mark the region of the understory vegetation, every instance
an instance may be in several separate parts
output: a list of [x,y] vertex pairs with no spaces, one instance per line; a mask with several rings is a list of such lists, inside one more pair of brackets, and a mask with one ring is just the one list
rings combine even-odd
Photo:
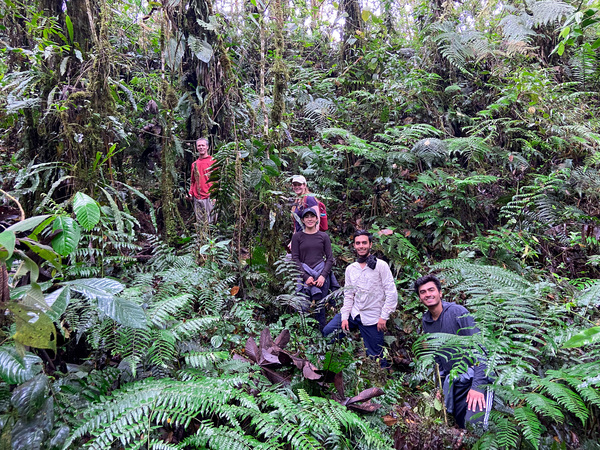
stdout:
[[[0,449],[128,448],[169,449],[598,449],[600,440],[600,44],[598,1],[451,2],[429,1],[335,1],[119,0],[0,0]],[[393,364],[389,372],[365,356],[359,334],[335,343],[323,338],[309,312],[299,313],[295,266],[285,255],[292,231],[290,182],[292,174],[304,174],[311,190],[326,206],[338,280],[354,257],[350,235],[359,228],[374,233],[376,256],[389,262],[399,293],[399,307],[388,323],[386,358]],[[488,430],[456,429],[441,402],[433,357],[441,347],[455,347],[476,359],[484,348],[496,398]],[[420,332],[423,308],[411,287],[417,277],[433,272],[443,280],[444,298],[468,307],[482,332],[471,337],[450,336],[424,341]],[[188,193],[195,138],[208,136],[215,161],[211,177],[218,216],[217,224],[196,223]],[[339,291],[334,303],[322,302],[330,319],[344,301]]]

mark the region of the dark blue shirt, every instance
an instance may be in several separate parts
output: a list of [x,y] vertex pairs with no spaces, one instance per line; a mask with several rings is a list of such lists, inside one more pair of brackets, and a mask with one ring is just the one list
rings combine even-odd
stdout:
[[[476,328],[474,318],[470,315],[468,310],[462,306],[455,303],[441,301],[443,309],[437,320],[433,320],[430,312],[428,310],[423,316],[422,321],[423,331],[426,333],[442,333],[465,336],[471,336],[478,333],[480,329]],[[442,375],[446,375],[450,373],[454,364],[462,359],[462,355],[458,355],[456,351],[448,350],[443,352],[446,357],[440,355],[435,357],[436,362],[439,364]],[[481,384],[486,384],[488,381],[485,375],[486,365],[481,360],[473,366],[475,372],[471,388],[475,388]]]

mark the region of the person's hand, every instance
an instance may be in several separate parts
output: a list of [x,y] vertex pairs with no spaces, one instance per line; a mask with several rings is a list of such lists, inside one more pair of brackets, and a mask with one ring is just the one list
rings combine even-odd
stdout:
[[387,325],[386,327],[387,322],[388,321],[382,318],[379,318],[377,325],[377,329],[379,332],[383,332],[387,331]]
[[468,410],[473,411],[481,411],[485,410],[486,406],[485,398],[484,394],[474,389],[470,389],[468,392],[466,402],[467,400],[467,404]]
[[291,253],[291,241],[290,241],[287,246],[288,252]]
[[347,320],[342,320],[341,323],[341,327],[343,331],[349,332],[349,321]]
[[322,287],[325,281],[325,279],[321,274],[317,279],[315,283],[318,288]]
[[309,286],[312,286],[315,282],[313,277],[311,276],[306,280],[305,284]]

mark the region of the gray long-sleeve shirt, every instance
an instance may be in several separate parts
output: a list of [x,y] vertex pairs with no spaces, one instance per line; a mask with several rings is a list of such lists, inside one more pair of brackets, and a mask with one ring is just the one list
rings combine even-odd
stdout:
[[[474,319],[466,308],[455,303],[441,301],[443,309],[437,320],[433,320],[430,312],[428,310],[423,316],[422,321],[423,331],[426,333],[444,333],[465,336],[471,336],[478,333],[480,329],[476,328]],[[464,356],[452,351],[446,351],[447,358],[436,356],[435,358],[443,374],[447,375],[451,370],[454,364],[462,359]],[[485,374],[486,366],[481,360],[473,366],[474,374],[471,388],[474,389],[480,385],[488,382],[487,378]]]

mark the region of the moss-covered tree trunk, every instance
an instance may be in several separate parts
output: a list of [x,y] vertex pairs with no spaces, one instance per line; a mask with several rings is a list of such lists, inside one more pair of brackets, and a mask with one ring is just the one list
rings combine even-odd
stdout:
[[219,27],[213,8],[211,0],[190,0],[185,9],[185,15],[182,21],[171,19],[173,27],[182,32],[187,42],[182,64],[184,86],[190,93],[192,98],[197,100],[197,91],[203,99],[194,105],[188,123],[188,133],[191,140],[208,135],[215,135],[224,140],[228,140],[232,138],[233,113],[231,107],[231,98],[238,99],[237,83],[232,70],[232,64],[219,31]]
[[273,103],[271,113],[271,126],[274,131],[282,122],[285,109],[284,95],[287,88],[287,79],[288,73],[284,58],[285,43],[283,31],[284,25],[284,5],[282,0],[275,0],[273,4],[275,21],[275,31],[274,36],[275,44],[274,61],[271,70],[274,75],[273,98]]
[[362,18],[360,5],[357,0],[342,0],[340,3],[341,10],[347,15],[345,19],[344,33],[342,47],[342,63],[351,63],[356,56],[356,52],[355,50],[358,45],[359,39],[358,41],[357,31],[362,31]]
[[[97,36],[100,29],[101,21],[97,20],[100,14],[100,6],[96,0],[70,0],[66,2],[67,8],[67,13],[70,17],[73,27],[74,42],[76,47],[85,53],[91,50],[93,46],[98,44],[98,40]],[[44,0],[47,1],[53,1],[59,3],[54,0]]]
[[[88,24],[94,23],[99,30],[98,36],[88,25],[89,32],[93,40],[93,46],[87,42],[83,42],[84,46],[91,45],[90,54],[94,54],[92,69],[86,74],[88,82],[84,90],[74,86],[68,98],[68,110],[64,111],[61,115],[65,138],[65,146],[70,160],[74,165],[76,189],[86,191],[94,195],[97,183],[100,178],[100,167],[94,168],[97,153],[103,154],[107,153],[107,143],[113,140],[111,117],[115,115],[115,107],[108,83],[111,74],[112,50],[108,34],[108,27],[111,12],[104,0],[80,0],[76,3],[78,8],[85,8],[85,11],[78,11],[77,16],[82,18],[86,16]],[[87,32],[80,31],[87,27],[79,25],[79,31],[84,35],[79,35],[78,39],[85,40],[87,36]]]

